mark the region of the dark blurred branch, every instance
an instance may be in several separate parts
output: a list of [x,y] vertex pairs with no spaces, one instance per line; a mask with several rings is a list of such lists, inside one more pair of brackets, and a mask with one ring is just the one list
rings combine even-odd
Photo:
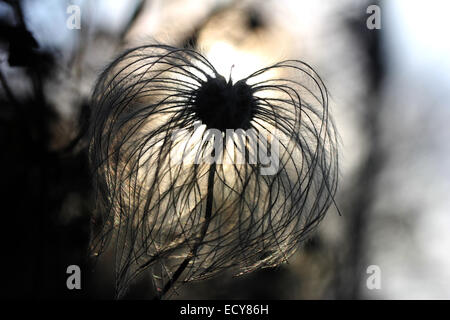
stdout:
[[1,69],[0,70],[0,81],[7,96],[11,103],[15,105],[16,106],[20,107],[20,105],[18,102],[18,101],[11,90],[3,73]]
[[123,41],[125,37],[128,33],[129,31],[141,15],[145,6],[148,5],[149,0],[140,0],[135,9],[130,19],[127,23],[126,25],[119,35],[120,43],[123,43]]
[[384,68],[382,55],[380,47],[382,40],[380,30],[367,30],[365,9],[363,5],[361,9],[362,15],[355,20],[350,21],[350,28],[354,33],[355,39],[367,58],[366,68],[368,89],[365,100],[367,103],[363,111],[361,121],[368,150],[363,160],[354,183],[354,187],[347,191],[349,200],[346,206],[345,213],[347,224],[347,246],[348,250],[341,267],[342,272],[337,294],[338,298],[353,299],[362,299],[361,287],[365,280],[367,264],[368,232],[368,226],[371,219],[370,215],[376,198],[378,178],[386,160],[386,155],[382,145],[381,124],[383,115],[385,111],[381,102],[380,91],[384,76]]
[[24,27],[25,27],[25,22],[22,8],[21,4],[21,0],[5,0],[6,3],[10,4],[14,11],[17,19],[18,24]]

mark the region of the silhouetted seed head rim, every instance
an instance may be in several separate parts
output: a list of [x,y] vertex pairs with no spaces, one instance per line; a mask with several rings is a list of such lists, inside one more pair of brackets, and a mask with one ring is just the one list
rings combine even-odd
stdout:
[[[333,203],[338,181],[337,139],[334,125],[328,114],[328,94],[322,80],[308,64],[298,60],[286,60],[257,71],[231,85],[245,84],[250,89],[253,106],[248,128],[266,132],[276,129],[287,141],[281,140],[280,169],[273,177],[259,175],[260,165],[232,166],[226,169],[221,165],[195,164],[185,170],[165,162],[175,144],[170,138],[175,130],[190,128],[200,119],[195,109],[195,94],[211,79],[222,77],[203,55],[190,49],[181,49],[163,45],[147,45],[127,50],[112,62],[100,76],[93,93],[93,110],[90,131],[91,142],[89,151],[97,193],[97,211],[102,224],[94,233],[91,243],[92,252],[97,256],[110,246],[115,250],[117,296],[123,295],[130,283],[142,272],[150,268],[159,269],[159,287],[171,279],[175,270],[166,263],[183,252],[179,261],[186,261],[193,248],[197,248],[180,276],[179,283],[206,278],[226,269],[237,268],[238,274],[276,265],[286,260],[295,250],[297,246],[323,218],[328,207]],[[205,220],[205,177],[214,172],[212,180],[215,186],[210,217]],[[249,81],[272,70],[292,71],[282,78]],[[235,181],[228,181],[229,174],[237,176]],[[208,227],[203,236],[201,231],[206,222]],[[221,192],[229,197],[221,199]]]

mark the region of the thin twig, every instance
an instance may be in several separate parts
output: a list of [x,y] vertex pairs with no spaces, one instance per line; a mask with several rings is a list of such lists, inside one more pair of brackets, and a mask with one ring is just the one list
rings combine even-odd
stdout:
[[199,248],[202,244],[211,220],[213,200],[214,184],[214,180],[216,168],[216,164],[214,162],[210,167],[208,178],[207,197],[206,201],[205,218],[205,222],[203,226],[199,240],[195,245],[190,253],[180,265],[174,273],[170,280],[166,284],[163,288],[161,292],[156,299],[162,299],[166,293],[170,290],[186,268],[189,263],[191,259],[195,257]]

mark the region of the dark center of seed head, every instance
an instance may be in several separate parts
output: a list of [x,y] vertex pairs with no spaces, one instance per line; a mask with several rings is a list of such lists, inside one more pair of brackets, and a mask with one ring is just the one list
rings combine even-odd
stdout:
[[214,78],[210,78],[194,93],[193,106],[194,110],[198,118],[209,128],[214,128],[224,132],[227,129],[246,129],[250,128],[250,123],[253,117],[255,109],[255,101],[251,87],[241,80],[233,84],[231,80],[227,82],[224,77],[220,76]]

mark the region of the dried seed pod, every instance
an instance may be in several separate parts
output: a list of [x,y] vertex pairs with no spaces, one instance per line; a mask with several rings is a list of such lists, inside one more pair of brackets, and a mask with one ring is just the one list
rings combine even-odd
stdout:
[[160,45],[148,45],[126,51],[107,67],[98,80],[93,96],[93,116],[91,124],[90,160],[96,172],[97,202],[102,224],[92,239],[92,250],[100,254],[108,245],[115,249],[117,295],[121,297],[135,276],[148,269],[152,270],[162,296],[177,283],[206,278],[224,269],[233,268],[238,274],[264,267],[276,266],[287,259],[305,237],[320,221],[331,204],[336,190],[338,165],[335,129],[328,113],[328,98],[326,89],[319,76],[305,63],[295,60],[283,61],[258,71],[234,83],[220,75],[202,55],[192,50]]

